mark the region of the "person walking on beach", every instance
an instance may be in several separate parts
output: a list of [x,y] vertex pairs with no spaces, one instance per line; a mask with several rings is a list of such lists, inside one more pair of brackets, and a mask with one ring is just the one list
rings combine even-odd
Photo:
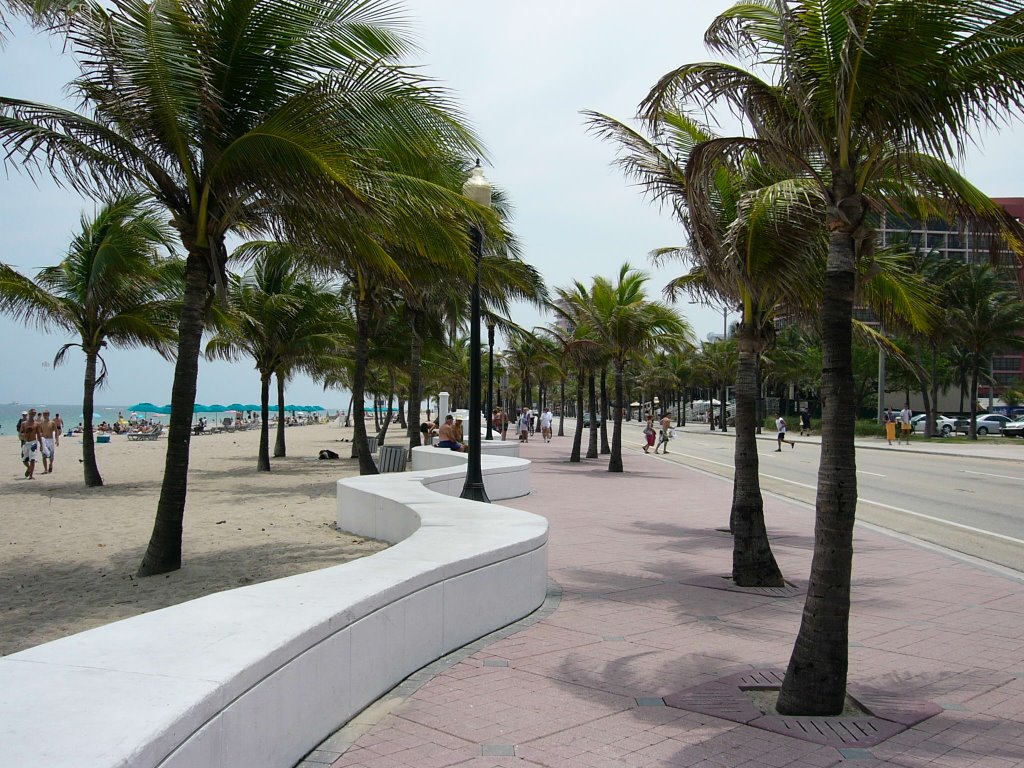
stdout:
[[659,448],[663,446],[662,453],[667,455],[667,446],[671,438],[671,417],[666,411],[660,421],[660,430],[659,439],[654,451],[655,455],[659,452]]
[[60,444],[60,438],[63,431],[63,421],[59,413],[55,413],[53,421],[55,430],[55,444],[58,448]]
[[20,425],[19,437],[21,441],[21,457],[26,468],[24,476],[28,479],[34,479],[34,473],[41,440],[40,427],[36,420],[34,409],[30,409],[26,418],[23,419]]
[[887,406],[883,414],[883,422],[888,443],[888,445],[892,446],[892,440],[896,437],[895,430],[896,426],[895,422],[896,420],[891,408]]
[[910,443],[912,412],[910,408],[909,403],[905,403],[904,407],[900,413],[900,435],[901,441],[905,441],[908,446]]
[[48,410],[44,410],[42,416],[42,421],[40,425],[41,450],[43,467],[43,473],[48,474],[53,472],[53,464],[55,456],[56,434],[58,434],[54,421],[50,419],[50,414]]
[[795,442],[787,439],[786,440],[787,424],[784,418],[780,412],[777,412],[777,416],[776,420],[778,447],[775,452],[781,452],[781,445],[788,442],[791,446],[791,450],[795,448]]

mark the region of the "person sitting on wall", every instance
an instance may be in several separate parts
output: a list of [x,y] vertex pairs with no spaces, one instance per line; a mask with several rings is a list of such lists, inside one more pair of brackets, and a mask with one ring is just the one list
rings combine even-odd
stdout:
[[454,415],[449,413],[445,418],[445,422],[440,427],[438,433],[439,441],[436,447],[446,448],[453,451],[461,451],[462,447],[460,442],[456,440],[455,434]]

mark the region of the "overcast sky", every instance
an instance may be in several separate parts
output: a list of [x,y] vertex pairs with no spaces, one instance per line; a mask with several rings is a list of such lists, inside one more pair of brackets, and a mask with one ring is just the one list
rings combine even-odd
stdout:
[[[712,17],[732,4],[724,1],[610,0],[525,0],[504,4],[448,0],[409,0],[406,4],[428,73],[449,87],[490,151],[489,179],[506,190],[514,205],[514,229],[524,245],[524,258],[540,270],[550,288],[598,274],[613,276],[624,260],[651,273],[650,294],[655,297],[669,279],[687,270],[683,264],[653,270],[646,256],[655,247],[684,244],[681,232],[668,214],[653,207],[610,166],[614,149],[586,134],[580,110],[594,109],[626,120],[659,77],[677,65],[709,58],[701,38]],[[93,205],[43,179],[36,185],[11,168],[0,179],[0,229],[4,236],[0,259],[29,275],[61,259],[84,211],[93,211]],[[59,333],[45,334],[0,316],[4,364],[0,370],[0,402],[80,403],[84,362],[79,354],[54,371],[48,364],[66,339]],[[16,26],[0,54],[0,94],[51,103],[62,100],[62,86],[77,73],[72,58],[61,53],[61,41]],[[152,352],[108,350],[107,357],[110,385],[97,394],[97,404],[127,404],[140,400],[168,403],[173,369]],[[1022,196],[1020,139],[1024,134],[1018,127],[984,136],[963,169],[971,180],[992,196]],[[258,402],[259,380],[250,362],[200,364],[198,402]],[[332,409],[347,406],[341,393],[326,392],[309,380],[298,380],[288,388],[290,403],[320,403]],[[722,330],[722,312],[682,303],[679,308],[702,337]],[[513,319],[529,327],[545,320],[531,310],[521,308]]]

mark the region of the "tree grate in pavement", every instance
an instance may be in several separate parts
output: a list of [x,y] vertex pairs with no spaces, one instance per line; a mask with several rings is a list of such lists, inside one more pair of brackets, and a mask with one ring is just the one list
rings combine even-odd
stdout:
[[788,582],[787,580],[784,587],[744,587],[735,584],[730,576],[710,574],[681,579],[679,583],[694,586],[739,593],[757,595],[774,598],[789,598],[799,596],[806,592],[806,584]]
[[941,712],[942,708],[931,702],[903,697],[884,690],[854,685],[848,686],[848,693],[867,714],[861,715],[826,717],[764,714],[745,693],[751,690],[777,691],[781,686],[785,671],[778,669],[762,669],[722,678],[663,697],[667,706],[707,715],[806,741],[838,748],[863,748],[873,746]]

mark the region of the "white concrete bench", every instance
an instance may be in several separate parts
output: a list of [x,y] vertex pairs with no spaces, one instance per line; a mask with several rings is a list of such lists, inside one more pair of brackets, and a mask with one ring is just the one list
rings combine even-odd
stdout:
[[[216,594],[118,622],[0,658],[0,766],[7,768],[65,764],[86,768],[220,768],[224,766],[279,768],[292,765],[327,735],[413,671],[460,646],[528,614],[543,602],[546,584],[547,522],[532,514],[438,495],[461,490],[464,467],[353,478],[338,482],[338,517],[341,528],[398,543],[383,552],[343,565]],[[485,485],[494,500],[528,488],[529,463],[519,458],[483,456]]]

